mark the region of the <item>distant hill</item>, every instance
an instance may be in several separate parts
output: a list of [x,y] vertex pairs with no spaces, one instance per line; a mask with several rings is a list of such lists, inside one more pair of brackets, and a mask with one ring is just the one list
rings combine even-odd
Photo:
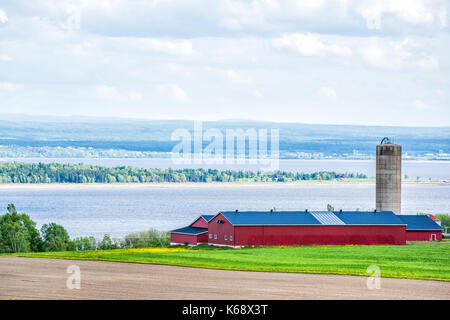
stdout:
[[[10,115],[0,115],[0,145],[28,147],[90,147],[96,149],[118,149],[140,151],[169,152],[177,142],[170,140],[171,133],[179,127],[193,131],[193,121],[183,120],[147,120],[108,118],[70,117],[54,117]],[[244,120],[226,120],[222,121],[203,121],[203,129],[216,128],[225,133],[225,129],[279,129],[280,137],[280,152],[284,155],[298,152],[313,153],[322,153],[326,156],[331,155],[353,154],[353,150],[370,155],[374,155],[375,147],[383,137],[387,136],[394,142],[402,145],[404,151],[412,155],[443,152],[450,153],[450,127],[403,127],[381,126],[339,125],[263,122]]]

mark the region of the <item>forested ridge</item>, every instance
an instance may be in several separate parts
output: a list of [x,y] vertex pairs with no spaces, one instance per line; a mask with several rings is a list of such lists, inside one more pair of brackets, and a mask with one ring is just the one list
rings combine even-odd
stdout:
[[[48,157],[88,157],[92,156],[123,157],[141,157],[144,152],[146,157],[156,152],[159,159],[164,154],[168,157],[178,141],[171,140],[171,135],[176,129],[183,128],[193,134],[194,122],[190,120],[164,120],[108,118],[67,117],[0,115],[0,157],[33,157],[37,155]],[[202,125],[205,132],[210,129],[219,130],[225,138],[227,130],[256,130],[265,129],[269,132],[273,129],[279,130],[279,149],[281,158],[293,159],[298,158],[311,159],[329,157],[340,159],[351,157],[356,149],[360,156],[364,154],[373,159],[375,155],[375,147],[385,135],[395,143],[402,145],[404,151],[410,156],[424,155],[428,153],[437,153],[441,150],[445,153],[450,153],[450,127],[411,127],[344,125],[265,122],[240,120],[229,120],[227,121],[203,121]],[[203,147],[210,143],[205,139]]]
[[205,169],[147,169],[123,166],[117,167],[111,167],[77,164],[63,164],[53,163],[49,164],[39,163],[14,163],[0,163],[0,183],[112,183],[189,182],[243,182],[247,181],[260,182],[288,182],[310,180],[361,179],[367,179],[366,174],[354,173],[340,173],[325,171],[310,173],[296,173],[284,171],[267,172],[263,171],[244,171]]

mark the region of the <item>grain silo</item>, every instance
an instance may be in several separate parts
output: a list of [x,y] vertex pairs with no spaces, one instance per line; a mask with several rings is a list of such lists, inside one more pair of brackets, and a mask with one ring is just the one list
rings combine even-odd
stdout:
[[401,146],[391,143],[388,138],[384,138],[376,148],[376,211],[391,211],[397,214],[401,214]]

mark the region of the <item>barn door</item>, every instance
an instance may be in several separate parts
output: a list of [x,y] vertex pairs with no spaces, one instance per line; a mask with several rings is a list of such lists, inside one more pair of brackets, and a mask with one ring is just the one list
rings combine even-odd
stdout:
[[431,241],[436,241],[436,234],[431,234]]

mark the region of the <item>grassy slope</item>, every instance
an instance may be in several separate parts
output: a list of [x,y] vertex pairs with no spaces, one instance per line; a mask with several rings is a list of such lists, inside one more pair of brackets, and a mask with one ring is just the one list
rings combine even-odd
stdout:
[[366,270],[369,265],[377,265],[381,270],[381,277],[388,277],[450,281],[450,245],[419,245],[417,246],[307,246],[285,247],[245,248],[240,249],[206,248],[197,249],[181,248],[124,249],[105,251],[36,253],[16,254],[18,256],[92,260],[104,260],[185,266],[237,270],[312,273],[342,274],[367,276]]

